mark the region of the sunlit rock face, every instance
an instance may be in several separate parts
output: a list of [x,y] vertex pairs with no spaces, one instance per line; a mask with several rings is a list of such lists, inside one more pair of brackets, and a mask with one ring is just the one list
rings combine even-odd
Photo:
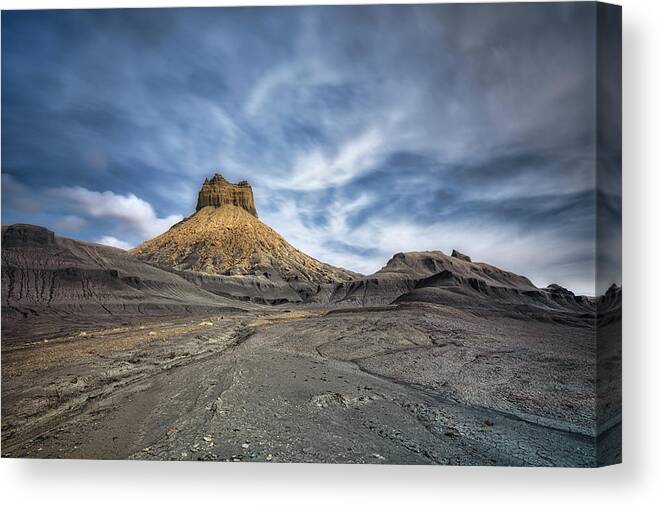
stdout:
[[233,205],[244,209],[254,216],[257,217],[252,189],[247,181],[241,181],[235,185],[229,182],[221,175],[216,173],[211,180],[206,178],[199,193],[196,209],[198,211],[207,206],[218,207],[226,205]]
[[[297,249],[276,232],[258,219],[251,187],[245,180],[233,185],[217,173],[211,180],[205,180],[199,193],[196,212],[173,226],[161,235],[146,241],[129,252],[143,261],[180,272],[185,271],[203,273],[205,277],[188,276],[193,282],[211,288],[214,282],[225,286],[221,292],[226,295],[228,284],[236,288],[236,280],[216,280],[212,283],[206,275],[233,277],[246,277],[242,286],[258,286],[259,294],[252,297],[272,301],[300,301],[310,293],[317,290],[319,284],[340,282],[357,278],[358,274],[320,262]],[[266,294],[267,286],[274,289]]]

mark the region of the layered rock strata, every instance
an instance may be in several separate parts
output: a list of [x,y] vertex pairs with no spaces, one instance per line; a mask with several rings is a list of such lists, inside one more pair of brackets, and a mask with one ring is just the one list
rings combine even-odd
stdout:
[[196,211],[199,211],[205,207],[220,207],[226,205],[232,205],[242,208],[252,215],[257,217],[253,193],[251,187],[247,181],[241,181],[236,184],[230,183],[221,174],[215,174],[210,181],[206,178],[198,195]]

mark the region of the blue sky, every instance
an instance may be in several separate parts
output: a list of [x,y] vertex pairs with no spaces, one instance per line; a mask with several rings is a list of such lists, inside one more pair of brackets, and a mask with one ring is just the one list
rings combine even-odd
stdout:
[[365,273],[376,271],[397,251],[458,249],[478,259],[528,276],[540,287],[555,282],[581,293],[594,293],[595,14],[593,4],[540,4],[54,11],[2,12],[2,223],[28,222],[46,226],[65,236],[128,247],[154,236],[194,210],[197,191],[204,178],[218,171],[231,181],[246,179],[253,185],[259,217],[297,247],[318,259]]

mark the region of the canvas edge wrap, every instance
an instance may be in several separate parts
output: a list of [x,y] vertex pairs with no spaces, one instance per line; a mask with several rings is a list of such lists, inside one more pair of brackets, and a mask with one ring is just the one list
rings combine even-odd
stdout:
[[596,192],[595,294],[598,298],[596,318],[596,402],[595,406],[596,466],[605,466],[622,462],[622,442],[621,313],[621,281],[622,166],[622,6],[600,3],[596,3],[596,142],[595,146]]

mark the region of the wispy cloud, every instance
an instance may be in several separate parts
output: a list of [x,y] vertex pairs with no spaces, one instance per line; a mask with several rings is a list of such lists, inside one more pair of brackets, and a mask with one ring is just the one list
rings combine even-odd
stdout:
[[82,187],[61,187],[50,190],[49,194],[61,200],[64,207],[71,207],[92,218],[110,218],[120,222],[130,229],[146,238],[150,238],[160,234],[182,219],[183,215],[172,215],[162,218],[157,216],[151,204],[132,194],[122,195],[116,194],[110,191],[100,192],[92,191]]
[[297,76],[299,75],[291,65],[282,65],[273,69],[258,81],[252,89],[245,103],[245,112],[252,117],[259,113],[269,100],[278,100],[273,96],[279,87],[287,85],[297,81]]
[[374,195],[361,194],[355,198],[339,197],[325,209],[322,215],[318,215],[318,208],[314,203],[314,197],[304,198],[302,202],[291,198],[276,201],[270,212],[263,213],[261,218],[269,225],[278,224],[277,231],[296,247],[320,260],[350,269],[362,273],[371,273],[378,269],[382,260],[377,256],[365,256],[363,251],[364,245],[361,239],[354,237],[349,222],[351,217],[375,203]]
[[77,232],[84,228],[87,224],[86,220],[78,216],[74,215],[64,215],[56,221],[55,226],[57,231]]
[[97,243],[119,248],[124,250],[128,250],[134,246],[126,242],[112,236],[104,236],[95,241]]
[[297,155],[291,174],[288,178],[281,180],[276,180],[272,182],[277,186],[288,188],[293,188],[303,191],[312,191],[345,184],[362,174],[374,168],[388,153],[386,145],[387,140],[379,128],[372,128],[336,147],[333,154],[329,156],[323,153],[321,147],[316,147],[310,151],[304,152]]
[[13,175],[2,173],[2,200],[3,206],[9,206],[22,212],[30,214],[35,213],[41,210],[42,204],[39,199],[35,199],[34,193],[25,185],[20,183]]

